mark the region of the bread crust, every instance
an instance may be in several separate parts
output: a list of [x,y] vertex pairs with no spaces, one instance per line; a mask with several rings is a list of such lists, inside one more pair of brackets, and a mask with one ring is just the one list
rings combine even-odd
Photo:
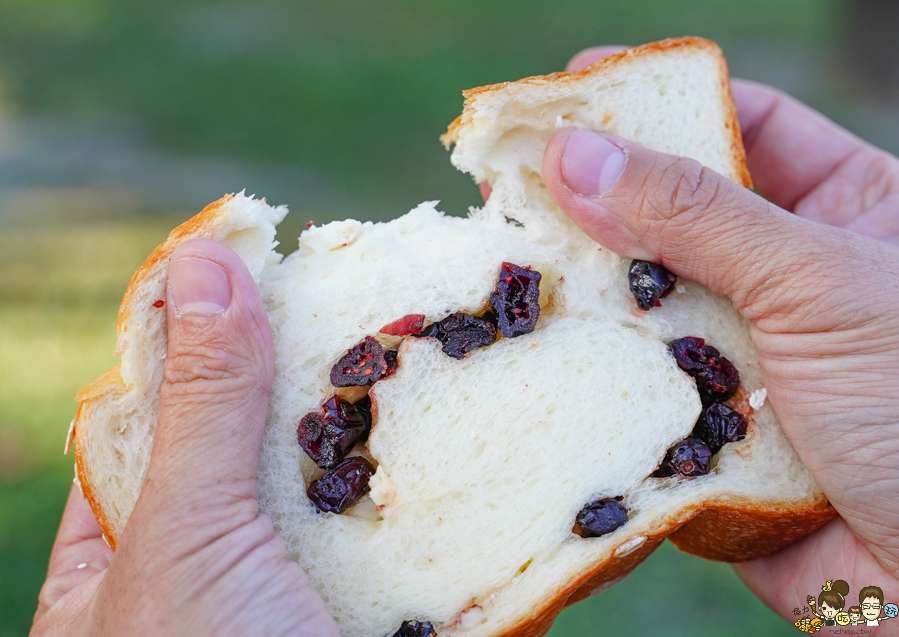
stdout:
[[476,98],[485,94],[509,89],[511,87],[552,82],[556,86],[580,80],[595,74],[601,74],[611,67],[628,60],[678,49],[707,50],[713,52],[719,63],[719,79],[722,95],[722,102],[726,115],[725,127],[730,131],[730,152],[733,174],[728,176],[741,185],[748,188],[752,188],[752,180],[746,165],[746,156],[736,110],[731,92],[729,70],[723,53],[718,45],[706,39],[698,37],[683,37],[664,40],[627,49],[601,59],[579,71],[571,72],[558,72],[545,75],[528,77],[512,82],[505,82],[473,88],[462,92],[465,99],[463,113],[450,123],[446,132],[439,139],[447,149],[459,139],[459,134],[465,122],[477,111]]
[[[602,587],[628,574],[650,555],[667,538],[680,550],[706,559],[731,562],[747,561],[773,553],[817,530],[838,514],[822,495],[812,504],[801,506],[787,502],[745,503],[741,506],[723,503],[709,504],[686,512],[685,516],[668,520],[660,530],[646,537],[646,542],[632,552],[617,557],[614,550],[612,556],[595,565],[526,618],[501,634],[500,637],[542,637],[549,629],[561,610],[589,597]],[[619,544],[619,549],[627,544],[627,540]]]
[[739,562],[755,559],[776,552],[822,527],[838,514],[822,494],[815,502],[800,507],[793,503],[738,504],[716,503],[708,505],[688,522],[673,532],[669,538],[678,549],[697,556],[716,561]]
[[117,537],[113,523],[102,507],[98,497],[94,481],[85,459],[86,455],[83,448],[83,436],[79,436],[79,429],[78,424],[90,421],[87,413],[90,408],[89,404],[90,400],[104,399],[102,395],[81,403],[77,409],[73,431],[75,455],[75,473],[82,495],[88,502],[101,529],[104,539],[114,552],[117,544]]
[[[679,549],[709,559],[729,561],[743,561],[769,554],[814,531],[837,515],[823,496],[818,495],[813,502],[741,501],[707,503],[672,513],[651,535],[624,537],[619,549],[597,563],[587,566],[562,589],[509,628],[494,637],[539,637],[546,633],[561,610],[587,597],[601,587],[629,573],[668,537]],[[91,472],[85,437],[96,412],[104,403],[129,389],[121,374],[120,366],[116,365],[78,392],[79,406],[74,419],[72,433],[75,451],[76,476],[109,545],[115,550],[118,538],[115,527],[97,495],[97,482]],[[134,275],[125,293],[118,315],[116,353],[121,354],[125,346],[126,324],[143,283],[180,243],[193,238],[211,236],[214,228],[221,223],[222,208],[234,195],[226,195],[177,228],[147,259]],[[577,73],[560,73],[523,79],[516,83],[566,81],[598,71],[627,57],[680,47],[714,47],[722,60],[721,75],[722,89],[728,100],[728,128],[733,132],[732,153],[735,166],[739,166],[743,186],[751,186],[735,109],[731,100],[727,68],[716,44],[700,38],[680,38],[637,47],[602,60]],[[505,83],[465,91],[467,112],[474,96],[509,86]],[[455,141],[461,122],[461,115],[441,139],[448,145]],[[645,542],[629,552],[621,549],[637,537],[645,537]]]

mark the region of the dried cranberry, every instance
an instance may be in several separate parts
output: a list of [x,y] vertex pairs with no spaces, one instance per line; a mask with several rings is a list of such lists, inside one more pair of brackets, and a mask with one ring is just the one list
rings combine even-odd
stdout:
[[490,305],[497,314],[499,331],[508,339],[532,332],[535,328],[540,313],[539,294],[540,273],[508,262],[504,262],[494,291],[489,298]]
[[165,301],[163,300],[157,300],[152,304],[154,308],[161,308],[165,305]]
[[745,437],[747,429],[747,422],[745,417],[740,413],[721,403],[714,403],[704,409],[694,429],[692,435],[706,443],[713,454],[718,452],[725,444],[741,440]]
[[426,316],[422,314],[413,314],[407,315],[393,322],[386,325],[379,330],[380,333],[396,336],[404,336],[416,334],[421,330]]
[[351,348],[332,368],[330,374],[330,382],[336,387],[363,386],[372,384],[389,374],[388,363],[385,357],[386,349],[382,344],[372,337],[366,337],[364,341]]
[[687,437],[667,450],[666,455],[658,470],[653,474],[657,477],[666,477],[675,475],[692,476],[699,476],[707,474],[709,470],[712,453],[706,443],[694,437]]
[[367,440],[371,431],[372,421],[372,402],[370,397],[367,395],[353,404],[353,406],[362,417],[365,423],[365,429],[363,433],[357,441],[363,442]]
[[334,396],[322,405],[321,414],[311,413],[303,417],[297,429],[297,437],[300,445],[319,467],[326,469],[332,468],[347,455],[357,441],[367,437],[371,424],[370,406],[349,403],[338,396]]
[[628,520],[627,508],[618,499],[610,498],[603,498],[588,504],[576,515],[576,529],[582,537],[598,537],[610,533],[625,524]]
[[399,629],[392,637],[429,637],[437,633],[430,622],[404,621]]
[[646,261],[632,260],[628,275],[629,288],[635,299],[638,307],[643,310],[648,310],[653,307],[661,306],[660,299],[670,294],[674,287],[677,277],[663,266]]
[[740,382],[739,374],[735,366],[714,347],[706,345],[704,339],[696,337],[685,337],[669,343],[669,347],[679,367],[694,379],[703,405],[707,405],[725,400],[733,396]]
[[425,337],[433,337],[442,343],[444,352],[450,356],[461,360],[466,353],[479,347],[489,345],[495,341],[497,332],[495,323],[490,320],[496,317],[491,313],[481,319],[460,311],[426,327],[418,336]]
[[387,364],[386,374],[383,376],[385,377],[393,375],[396,371],[398,367],[398,354],[397,350],[389,350],[385,352],[385,360]]
[[322,512],[342,513],[357,502],[363,495],[369,491],[369,480],[375,471],[369,462],[359,455],[342,460],[337,466],[326,473],[318,480],[314,481],[307,489],[307,495],[312,503]]

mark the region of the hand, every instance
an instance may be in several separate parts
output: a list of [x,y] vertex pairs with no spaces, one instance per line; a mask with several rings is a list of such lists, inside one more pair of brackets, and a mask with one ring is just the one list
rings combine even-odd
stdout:
[[[870,585],[881,586],[887,600],[899,599],[899,248],[899,160],[856,138],[798,102],[770,88],[734,80],[733,90],[752,174],[761,197],[690,160],[654,152],[613,136],[573,127],[557,132],[546,148],[542,170],[550,195],[590,237],[624,256],[656,262],[727,297],[751,324],[751,336],[759,355],[769,399],[792,444],[840,516],[814,534],[772,556],[734,566],[741,577],[767,605],[792,622],[791,608],[826,580],[838,578],[851,582],[854,590]],[[619,49],[605,47],[579,53],[568,66],[573,71]]]
[[53,551],[31,634],[68,636],[179,635],[338,635],[336,624],[300,566],[286,556],[286,547],[257,505],[256,471],[270,393],[274,357],[268,318],[253,280],[238,255],[209,239],[183,242],[171,255],[167,301],[168,348],[160,414],[149,469],[139,498],[114,554],[106,545],[90,508],[75,487],[70,495]]

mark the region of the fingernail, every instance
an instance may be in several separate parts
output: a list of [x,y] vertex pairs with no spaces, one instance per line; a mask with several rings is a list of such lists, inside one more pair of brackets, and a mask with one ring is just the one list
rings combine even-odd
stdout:
[[231,297],[230,283],[226,272],[220,265],[208,260],[184,256],[169,263],[169,285],[175,307],[180,314],[196,314],[210,316],[224,312],[230,303]]
[[561,163],[562,176],[567,187],[575,193],[589,197],[600,197],[608,193],[617,182],[624,170],[626,162],[626,155],[621,149],[596,132],[588,129],[574,129],[569,137],[563,152]]

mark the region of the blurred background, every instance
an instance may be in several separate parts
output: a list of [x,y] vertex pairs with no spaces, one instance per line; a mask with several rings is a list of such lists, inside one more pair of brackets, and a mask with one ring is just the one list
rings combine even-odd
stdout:
[[[62,507],[71,482],[73,458],[61,456],[76,390],[111,365],[117,305],[132,273],[170,229],[225,193],[244,189],[293,210],[280,234],[284,250],[291,251],[306,220],[390,220],[425,199],[441,199],[444,211],[458,215],[480,200],[469,177],[455,172],[436,138],[461,109],[461,89],[559,70],[578,49],[601,43],[636,44],[671,36],[700,35],[716,40],[724,49],[734,74],[773,84],[810,103],[857,134],[893,152],[899,151],[899,5],[895,0],[567,0],[438,1],[258,0],[120,2],[116,0],[0,0],[0,637],[27,634]],[[550,635],[590,635],[609,630],[622,635],[794,634],[795,629],[755,600],[726,565],[697,560],[666,545],[618,587],[563,612]]]

